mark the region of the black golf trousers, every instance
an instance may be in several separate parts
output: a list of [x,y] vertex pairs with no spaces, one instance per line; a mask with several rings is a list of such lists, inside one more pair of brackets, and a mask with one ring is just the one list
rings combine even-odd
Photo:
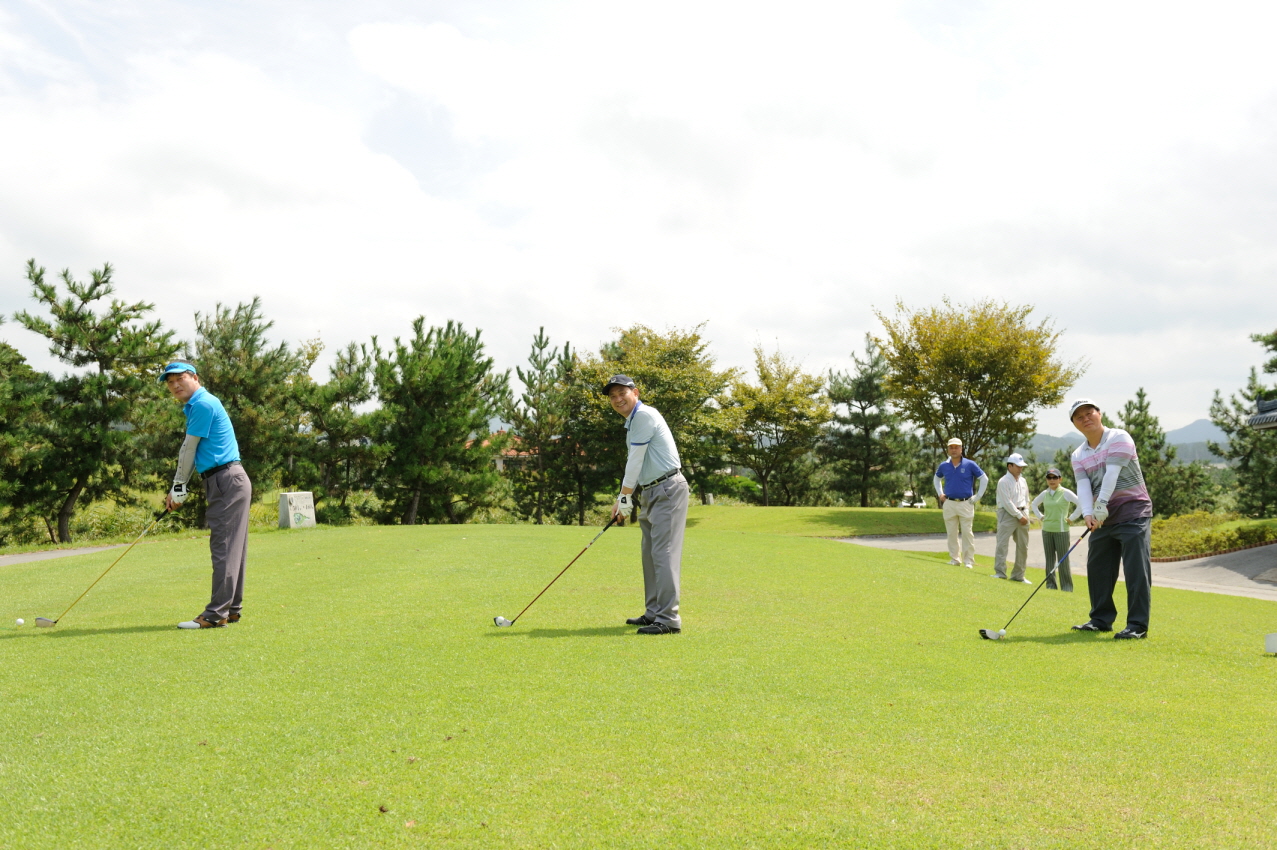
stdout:
[[1151,518],[1141,518],[1110,526],[1105,525],[1092,532],[1088,549],[1087,577],[1091,608],[1090,617],[1092,622],[1111,628],[1117,616],[1117,611],[1113,596],[1120,570],[1124,573],[1128,608],[1127,625],[1148,629],[1151,595],[1151,564],[1150,560]]

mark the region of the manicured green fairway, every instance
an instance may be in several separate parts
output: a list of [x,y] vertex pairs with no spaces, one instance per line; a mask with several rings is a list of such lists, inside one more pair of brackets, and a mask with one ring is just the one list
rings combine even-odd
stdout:
[[[493,615],[513,617],[596,531],[586,527],[467,526],[327,529],[255,536],[244,622],[226,629],[183,633],[172,626],[198,612],[207,594],[206,541],[174,540],[141,545],[54,630],[0,630],[0,846],[9,847],[1018,847],[1258,847],[1277,843],[1277,659],[1262,655],[1262,635],[1277,630],[1277,605],[1261,601],[1155,589],[1152,638],[1123,643],[1067,630],[1085,617],[1085,594],[1040,593],[1002,642],[981,641],[976,628],[1000,627],[1031,591],[921,554],[887,552],[820,539],[692,528],[686,541],[683,635],[641,638],[620,622],[642,611],[636,529],[612,529],[514,628],[497,630]],[[0,616],[56,616],[114,556],[105,554],[0,568]]]
[[[723,506],[696,506],[689,508],[688,528],[708,530],[765,532],[798,536],[831,537],[932,533],[945,533],[945,528],[941,511],[937,509],[847,508]],[[996,519],[994,513],[977,513],[973,525],[975,531],[996,531]]]

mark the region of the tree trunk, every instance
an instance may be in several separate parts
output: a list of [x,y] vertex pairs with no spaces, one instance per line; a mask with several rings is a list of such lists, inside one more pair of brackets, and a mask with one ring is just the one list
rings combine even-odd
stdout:
[[418,488],[413,491],[413,495],[403,521],[403,525],[415,525],[416,521],[420,498],[421,490]]
[[49,537],[52,544],[56,545],[58,541],[52,525],[46,517],[44,520]]
[[72,542],[69,527],[70,521],[74,513],[77,500],[87,482],[87,478],[83,476],[77,480],[60,509],[58,517],[58,531],[60,542],[67,543]]
[[766,476],[759,475],[759,481],[761,486],[763,499],[763,506],[769,506],[769,490]]

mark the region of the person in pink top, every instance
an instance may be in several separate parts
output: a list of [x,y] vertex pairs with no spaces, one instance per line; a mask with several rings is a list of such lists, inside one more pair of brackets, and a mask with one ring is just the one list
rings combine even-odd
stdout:
[[1126,628],[1115,635],[1115,639],[1144,639],[1148,634],[1151,591],[1150,531],[1153,508],[1140,466],[1136,446],[1130,434],[1123,429],[1105,427],[1099,407],[1090,399],[1080,399],[1072,404],[1069,418],[1086,439],[1072,454],[1071,461],[1078,487],[1077,493],[1082,514],[1091,533],[1088,552],[1087,577],[1091,608],[1089,621],[1072,627],[1079,631],[1110,632],[1117,615],[1113,595],[1120,570],[1124,572],[1128,607]]

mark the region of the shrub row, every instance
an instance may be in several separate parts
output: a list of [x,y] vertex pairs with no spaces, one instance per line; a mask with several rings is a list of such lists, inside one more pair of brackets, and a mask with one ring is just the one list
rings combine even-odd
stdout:
[[1224,528],[1223,526],[1239,518],[1237,514],[1221,514],[1200,511],[1188,514],[1156,520],[1152,524],[1151,556],[1157,558],[1183,557],[1207,554],[1277,541],[1277,528],[1267,525],[1247,525]]

